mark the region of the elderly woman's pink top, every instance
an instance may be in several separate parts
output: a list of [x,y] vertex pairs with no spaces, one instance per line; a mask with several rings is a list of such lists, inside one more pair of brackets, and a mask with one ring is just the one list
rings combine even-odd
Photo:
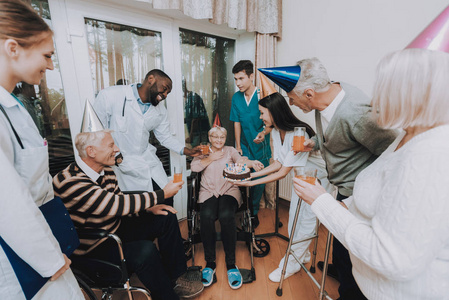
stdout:
[[201,181],[201,187],[200,189],[198,203],[202,203],[204,202],[213,196],[218,197],[222,195],[229,195],[234,197],[238,202],[240,207],[242,202],[241,193],[238,187],[229,182],[223,178],[223,170],[226,166],[226,164],[236,163],[241,157],[235,148],[226,146],[221,149],[224,153],[223,158],[212,162],[206,168],[200,161],[205,157],[202,155],[194,158],[191,164],[191,170],[195,172],[202,172]]

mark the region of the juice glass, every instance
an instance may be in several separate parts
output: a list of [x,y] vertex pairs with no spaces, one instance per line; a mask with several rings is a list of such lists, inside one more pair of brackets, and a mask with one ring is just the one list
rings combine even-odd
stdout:
[[302,151],[304,150],[304,146],[306,129],[305,127],[295,127],[294,130],[294,134],[293,143],[292,147],[293,151]]
[[181,182],[182,180],[182,167],[176,167],[175,165],[174,170],[174,183]]
[[302,167],[294,167],[295,177],[314,185],[316,180],[317,170],[312,168]]
[[205,155],[209,154],[209,143],[205,142],[202,142],[200,145],[201,150],[203,155]]

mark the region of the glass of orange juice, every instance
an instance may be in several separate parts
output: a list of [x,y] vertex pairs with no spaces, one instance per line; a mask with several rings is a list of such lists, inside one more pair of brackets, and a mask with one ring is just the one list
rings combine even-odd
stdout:
[[200,145],[201,150],[203,155],[208,155],[209,153],[209,143],[205,142],[202,142]]
[[317,170],[312,168],[302,167],[296,167],[294,168],[295,176],[296,178],[300,179],[309,183],[313,185],[315,185],[316,178],[317,174]]
[[182,180],[182,167],[176,167],[175,165],[174,170],[174,183],[181,182]]
[[294,135],[292,149],[297,152],[299,151],[303,151],[304,150],[304,146],[306,129],[305,127],[295,127],[294,130]]

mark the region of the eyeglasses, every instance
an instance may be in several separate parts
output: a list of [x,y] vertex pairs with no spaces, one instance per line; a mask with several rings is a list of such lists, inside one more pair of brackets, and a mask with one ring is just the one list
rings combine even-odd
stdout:
[[219,136],[211,135],[210,137],[214,139],[221,140],[225,140],[226,138],[226,136]]

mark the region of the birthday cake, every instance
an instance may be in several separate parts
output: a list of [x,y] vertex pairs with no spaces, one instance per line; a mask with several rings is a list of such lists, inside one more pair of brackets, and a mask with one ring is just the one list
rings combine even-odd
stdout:
[[242,181],[251,180],[250,171],[246,164],[226,164],[226,166],[224,170],[223,171],[223,176],[226,180],[233,181]]

